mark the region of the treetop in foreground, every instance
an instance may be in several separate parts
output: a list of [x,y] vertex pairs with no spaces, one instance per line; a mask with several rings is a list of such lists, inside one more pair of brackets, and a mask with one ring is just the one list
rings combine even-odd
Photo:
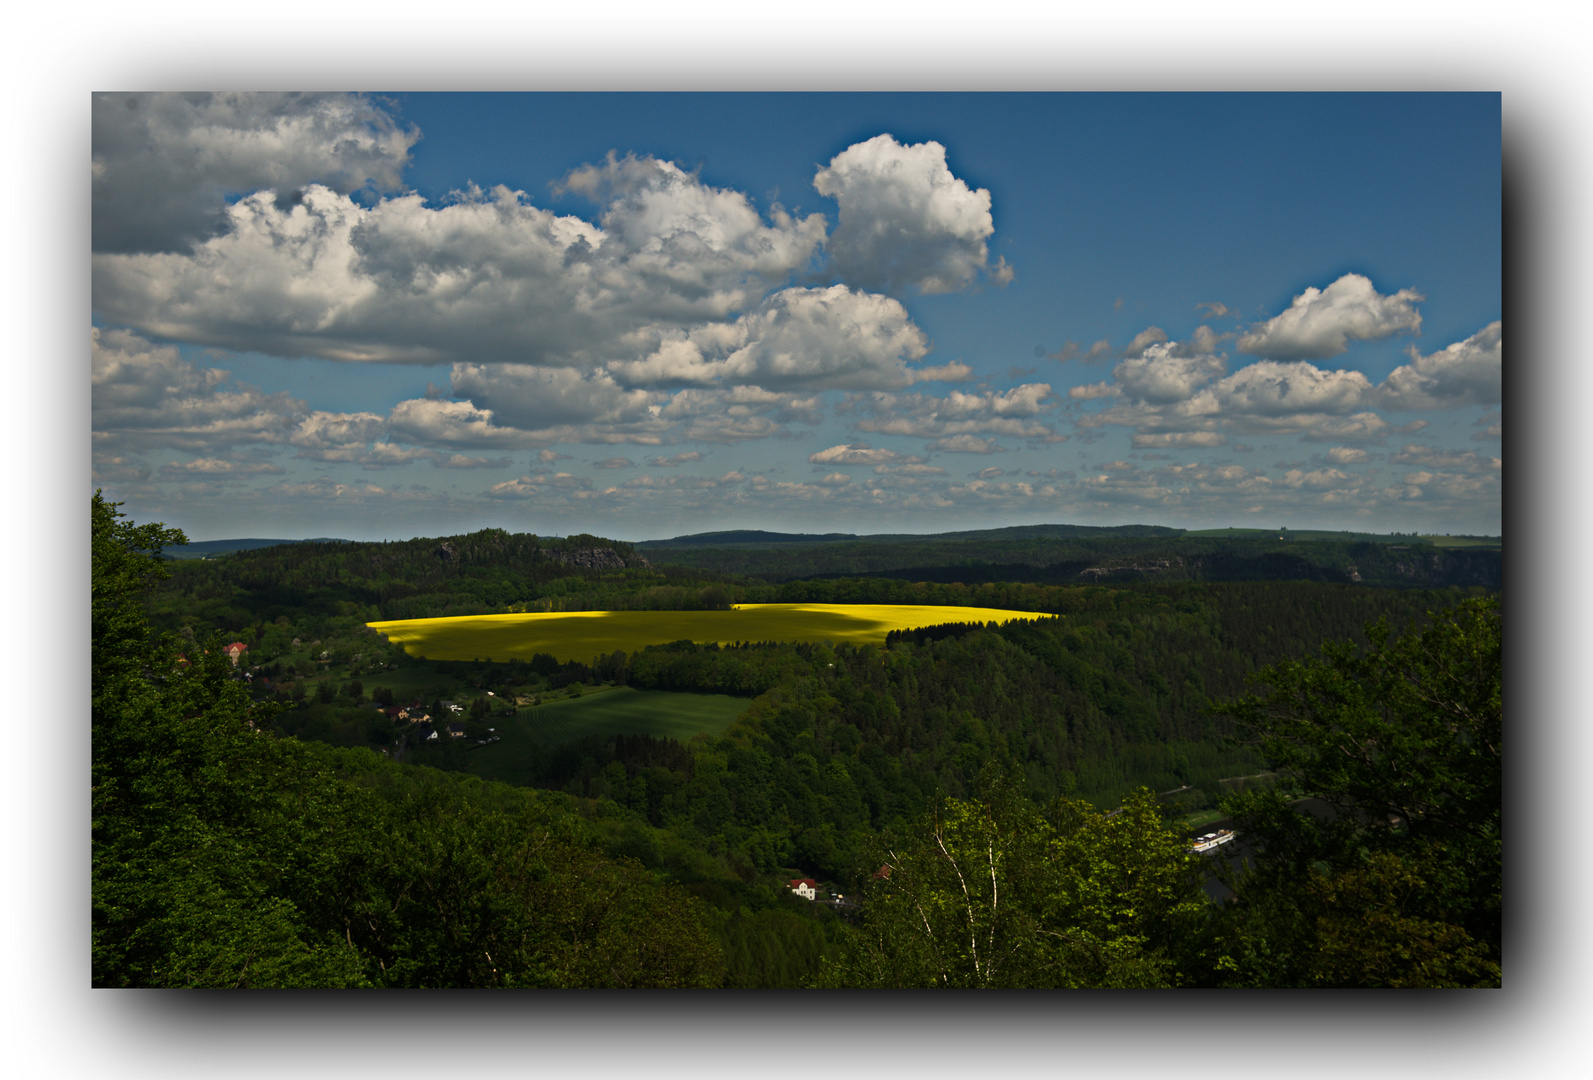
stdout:
[[1238,901],[1227,915],[1233,946],[1226,960],[1235,982],[1257,985],[1461,986],[1499,984],[1502,935],[1502,618],[1498,597],[1471,599],[1432,617],[1428,627],[1390,643],[1386,625],[1368,628],[1368,645],[1360,651],[1345,642],[1325,646],[1319,660],[1273,664],[1255,678],[1265,690],[1225,704],[1241,735],[1306,800],[1292,801],[1279,791],[1240,792],[1225,803],[1237,827],[1261,853],[1252,871],[1235,882]]

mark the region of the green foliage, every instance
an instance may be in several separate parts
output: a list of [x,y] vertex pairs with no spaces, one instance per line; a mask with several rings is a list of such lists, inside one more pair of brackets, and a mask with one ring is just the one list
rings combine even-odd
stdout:
[[1017,781],[990,770],[985,794],[977,801],[947,800],[925,819],[882,836],[869,850],[882,866],[866,893],[861,929],[849,938],[846,951],[825,970],[825,986],[974,988],[1174,986],[1183,980],[1173,956],[1179,939],[1197,927],[1205,906],[1195,865],[1178,837],[1165,826],[1149,793],[1137,794],[1108,816],[1085,804],[1058,799],[1044,814],[1021,796]]
[[[253,726],[268,714],[252,705],[215,638],[180,662],[143,622],[137,597],[162,571],[154,553],[160,543],[181,542],[180,534],[150,526],[134,527],[96,493],[93,502],[93,571],[95,611],[93,782],[93,964],[95,985],[233,986],[244,985],[361,985],[360,963],[348,947],[307,921],[289,891],[272,887],[296,871],[291,853],[301,845],[300,834],[328,812],[329,793],[301,783],[291,747],[268,740]],[[326,849],[298,854],[325,857]]]
[[164,547],[187,543],[183,533],[157,525],[135,526],[114,509],[121,504],[105,502],[99,490],[93,495],[91,547],[92,567],[91,657],[93,676],[92,690],[97,718],[108,685],[135,675],[154,659],[157,646],[148,631],[140,599],[145,592],[168,575],[158,556]]
[[382,841],[387,849],[353,889],[344,914],[352,939],[380,970],[381,985],[404,987],[705,987],[719,984],[723,966],[701,903],[673,888],[661,888],[652,874],[634,860],[610,858],[585,846],[572,822],[550,818],[547,807],[505,796],[500,806],[484,806],[449,784],[389,787]]
[[1427,628],[1390,644],[1386,626],[1369,627],[1364,650],[1344,643],[1325,645],[1321,660],[1275,664],[1257,675],[1268,690],[1223,705],[1266,763],[1327,809],[1320,816],[1304,812],[1278,791],[1241,792],[1224,803],[1237,825],[1263,853],[1253,871],[1235,883],[1239,899],[1227,916],[1236,946],[1220,965],[1232,983],[1255,985],[1498,985],[1502,930],[1502,620],[1497,599],[1475,599],[1435,616]]
[[834,951],[844,929],[837,918],[814,918],[816,907],[805,900],[788,899],[786,904],[769,906],[756,911],[743,907],[724,916],[720,932],[726,963],[725,988],[801,988],[812,984],[821,972],[824,956]]
[[[1223,743],[1239,720],[1209,710],[1259,670],[1283,671],[1333,636],[1373,653],[1463,594],[1313,582],[1211,578],[1299,572],[1298,550],[1182,547],[1211,561],[1172,573],[1107,566],[1092,585],[1060,563],[1051,577],[972,558],[914,580],[886,577],[785,581],[724,578],[705,568],[643,566],[630,549],[588,537],[553,542],[495,532],[394,545],[304,544],[179,566],[167,582],[151,552],[177,534],[102,517],[96,500],[95,675],[95,980],[106,985],[798,985],[816,978],[824,956],[854,983],[889,983],[884,954],[912,985],[1433,985],[1497,979],[1497,902],[1466,905],[1498,857],[1443,822],[1470,818],[1494,781],[1407,720],[1420,703],[1370,671],[1343,670],[1364,691],[1341,712],[1358,739],[1366,709],[1392,702],[1389,753],[1375,778],[1413,812],[1385,836],[1355,814],[1324,822],[1291,810],[1287,790],[1344,791],[1360,807],[1368,789],[1280,720],[1275,739]],[[367,619],[496,611],[715,607],[733,601],[932,604],[1005,607],[1063,618],[905,633],[887,649],[766,642],[723,647],[678,642],[566,665],[545,654],[517,663],[415,662],[362,628]],[[945,901],[957,869],[996,858],[1002,901],[973,890],[935,910],[947,926],[973,918],[981,948],[939,952],[880,920],[901,905],[885,892],[866,903],[859,932],[778,884],[801,873],[861,893],[879,835],[918,855],[918,882]],[[1210,926],[1190,917],[1182,851],[1137,787],[1182,788],[1163,811],[1205,806],[1271,763],[1281,770],[1233,804],[1266,857]],[[737,696],[739,720],[675,738],[619,730],[551,745],[514,742],[513,696],[574,714],[633,693],[610,688],[567,702],[571,687],[605,685]],[[482,711],[468,737],[400,747],[401,727],[355,700],[427,703],[442,723],[444,697]],[[1375,557],[1409,562],[1409,583],[1443,577],[1424,550],[1379,547]],[[1323,577],[1349,549],[1324,541],[1302,575]],[[1088,537],[1022,535],[1028,558]],[[215,630],[250,647],[236,671],[219,654]],[[155,626],[198,631],[169,641],[142,624],[140,594]],[[560,790],[540,791],[482,782],[472,771]],[[1395,629],[1383,640],[1361,627],[1382,617]],[[454,771],[397,764],[373,749]],[[980,780],[994,771],[1007,778],[1004,795]],[[474,746],[491,723],[504,741]],[[925,847],[938,834],[955,859]],[[1132,563],[1153,551],[1118,548]]]
[[182,538],[169,530],[132,526],[96,493],[93,502],[94,659],[92,976],[95,986],[715,986],[723,980],[722,955],[704,904],[665,885],[635,860],[608,857],[576,817],[530,792],[397,766],[365,751],[334,751],[276,737],[266,730],[270,708],[255,703],[214,636],[180,658],[141,619],[138,593],[161,573],[153,550]]

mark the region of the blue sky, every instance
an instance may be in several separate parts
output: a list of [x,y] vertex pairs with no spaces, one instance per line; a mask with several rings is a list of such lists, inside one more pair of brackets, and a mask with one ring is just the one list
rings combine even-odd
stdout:
[[93,266],[93,481],[138,520],[165,520],[199,539],[244,536],[399,538],[482,528],[642,539],[727,528],[918,533],[1048,521],[1499,533],[1502,478],[1499,94],[580,94],[94,95]]

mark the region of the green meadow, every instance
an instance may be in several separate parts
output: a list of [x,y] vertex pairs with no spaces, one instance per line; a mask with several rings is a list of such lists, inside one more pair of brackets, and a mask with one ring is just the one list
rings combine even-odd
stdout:
[[882,644],[890,631],[948,623],[997,623],[1041,617],[1032,612],[985,608],[906,605],[748,604],[726,611],[615,611],[515,614],[384,621],[366,624],[412,655],[435,660],[529,660],[539,652],[551,655],[561,662],[573,660],[585,663],[618,650],[633,654],[648,646],[683,640],[721,644],[765,641]]
[[1496,549],[1502,547],[1502,537],[1476,536],[1449,536],[1425,535],[1420,538],[1438,548],[1492,548]]
[[561,699],[533,708],[522,709],[517,716],[493,718],[500,741],[469,750],[469,772],[487,779],[524,784],[538,754],[557,745],[587,736],[647,734],[659,738],[672,738],[686,745],[698,733],[718,734],[751,705],[749,699],[720,695],[639,690],[628,687],[605,687],[576,698]]

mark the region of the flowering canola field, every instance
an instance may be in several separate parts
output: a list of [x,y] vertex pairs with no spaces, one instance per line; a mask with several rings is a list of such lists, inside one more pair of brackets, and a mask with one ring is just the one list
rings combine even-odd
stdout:
[[727,611],[616,611],[512,614],[370,622],[366,624],[415,656],[438,660],[528,660],[538,653],[548,653],[560,661],[586,661],[619,650],[634,654],[647,646],[682,640],[723,644],[766,641],[882,644],[890,631],[948,623],[998,623],[1047,617],[1033,612],[986,608],[910,605],[778,604],[744,604]]

